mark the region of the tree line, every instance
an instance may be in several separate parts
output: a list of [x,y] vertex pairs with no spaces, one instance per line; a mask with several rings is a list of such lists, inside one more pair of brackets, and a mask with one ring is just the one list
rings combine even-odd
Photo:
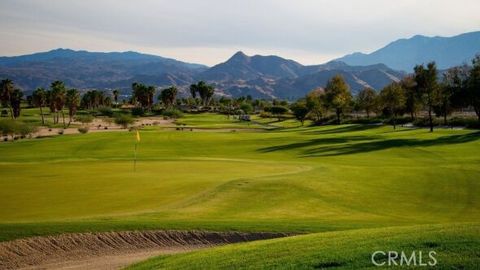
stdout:
[[[441,78],[434,62],[415,66],[413,73],[399,81],[391,83],[379,91],[369,88],[362,89],[356,96],[352,95],[349,86],[341,76],[337,75],[331,78],[324,89],[313,90],[304,97],[291,104],[285,101],[254,99],[250,96],[234,98],[224,97],[214,98],[214,86],[202,81],[189,86],[189,97],[177,98],[178,90],[174,85],[161,90],[157,99],[164,109],[173,115],[178,108],[201,108],[226,114],[228,117],[262,111],[275,117],[280,117],[290,111],[302,124],[307,118],[319,123],[333,114],[336,123],[340,123],[348,112],[365,112],[367,120],[374,113],[390,119],[395,129],[399,118],[406,114],[410,116],[411,121],[415,121],[421,112],[426,114],[430,130],[433,131],[434,123],[434,116],[443,118],[444,124],[447,125],[448,118],[454,111],[472,107],[480,123],[480,55],[472,60],[472,66],[455,67],[444,72]],[[74,119],[78,109],[95,110],[119,105],[119,90],[114,90],[109,93],[97,90],[90,90],[81,95],[77,89],[68,89],[62,81],[54,81],[49,89],[37,88],[28,99],[33,106],[40,108],[42,125],[45,125],[43,108],[48,107],[54,124],[62,122],[64,127],[68,126]],[[131,112],[140,115],[151,111],[155,105],[154,99],[156,91],[155,87],[136,82],[131,85],[132,95],[128,103],[134,106]],[[1,80],[0,102],[12,119],[17,118],[20,114],[23,92],[15,87],[10,79]],[[68,118],[65,114],[65,108],[68,112]]]
[[304,98],[292,104],[291,109],[296,118],[302,122],[308,117],[315,121],[319,122],[331,112],[335,114],[337,123],[341,122],[342,115],[349,111],[364,111],[368,119],[372,113],[390,117],[395,129],[397,118],[406,114],[410,115],[411,121],[415,121],[421,111],[425,111],[427,115],[428,125],[433,132],[434,122],[434,116],[443,117],[444,125],[448,125],[448,118],[454,111],[466,108],[473,108],[480,123],[480,55],[473,59],[471,67],[465,66],[448,69],[440,79],[435,62],[415,66],[413,74],[408,76],[397,82],[393,82],[382,89],[378,92],[370,88],[366,88],[360,91],[357,96],[353,97],[345,80],[339,74],[329,80],[325,88],[312,91]]

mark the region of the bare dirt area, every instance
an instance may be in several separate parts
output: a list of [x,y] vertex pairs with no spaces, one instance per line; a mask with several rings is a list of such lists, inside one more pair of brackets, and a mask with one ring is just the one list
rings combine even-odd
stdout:
[[268,233],[214,232],[192,231],[131,231],[127,232],[81,233],[72,233],[53,236],[26,238],[0,243],[0,269],[119,269],[128,265],[157,255],[183,252],[225,244],[283,237],[290,235],[283,233]]
[[[115,124],[111,119],[105,118],[95,118],[92,122],[86,125],[82,125],[81,123],[73,122],[71,124],[78,127],[58,128],[50,128],[42,127],[31,137],[42,137],[53,136],[61,134],[76,134],[80,133],[78,129],[81,126],[88,127],[88,133],[105,132],[109,132],[128,131],[128,129],[125,129],[120,126]],[[144,118],[140,118],[135,120],[133,126],[137,127],[150,126],[169,126],[173,124],[173,120],[167,120],[160,117],[146,117]]]

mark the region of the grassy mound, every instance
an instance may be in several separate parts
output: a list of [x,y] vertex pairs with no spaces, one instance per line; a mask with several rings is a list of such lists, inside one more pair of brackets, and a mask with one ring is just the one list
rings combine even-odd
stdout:
[[[152,269],[368,269],[379,269],[371,261],[371,254],[376,251],[395,251],[399,253],[403,252],[409,257],[415,250],[417,267],[420,259],[418,253],[422,252],[422,263],[434,262],[427,256],[431,250],[437,253],[433,255],[437,261],[436,269],[476,269],[480,263],[480,259],[478,251],[480,247],[480,224],[453,224],[451,225],[429,225],[405,227],[353,230],[342,232],[336,232],[320,233],[247,243],[237,244],[184,254],[160,256],[130,267],[131,270]],[[388,263],[387,257],[380,254],[374,257],[377,263]],[[410,267],[403,266],[399,268],[411,269],[415,268],[412,263]],[[397,258],[396,262],[401,263]]]

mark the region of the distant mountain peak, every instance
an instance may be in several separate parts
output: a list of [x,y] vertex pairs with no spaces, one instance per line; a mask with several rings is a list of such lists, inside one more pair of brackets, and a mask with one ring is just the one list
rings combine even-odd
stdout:
[[480,31],[474,32],[466,33],[451,37],[442,37],[438,36],[430,37],[422,35],[416,35],[407,39],[399,39],[390,43],[384,47],[368,54],[358,53],[349,54],[335,60],[342,61],[349,65],[362,66],[382,63],[394,69],[412,72],[413,67],[418,64],[426,63],[431,61],[435,61],[440,69],[445,69],[462,64],[466,62],[470,62],[473,57],[480,52]]
[[232,61],[248,61],[250,57],[246,55],[246,54],[241,51],[237,51],[239,52],[236,52],[233,56],[228,59],[230,60],[227,60],[227,62]]

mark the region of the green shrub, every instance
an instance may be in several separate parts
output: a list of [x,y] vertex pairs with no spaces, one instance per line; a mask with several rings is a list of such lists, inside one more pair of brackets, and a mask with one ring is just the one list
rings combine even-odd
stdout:
[[91,115],[78,115],[75,117],[76,121],[77,121],[83,124],[87,124],[92,122],[94,119],[95,118]]
[[118,125],[122,126],[122,128],[126,128],[130,125],[134,123],[134,119],[129,115],[123,114],[119,114],[115,116],[114,122]]
[[37,127],[31,124],[22,122],[17,120],[7,119],[3,119],[5,120],[0,120],[0,133],[4,136],[12,136],[19,135],[23,138],[34,133],[38,130]]
[[3,119],[5,120],[0,120],[0,131],[3,136],[7,136],[11,135],[12,136],[15,134],[17,129],[17,125],[16,121],[9,119]]
[[170,109],[164,110],[162,113],[162,115],[166,117],[175,119],[180,118],[183,116],[183,112],[177,109],[172,108]]
[[448,125],[453,126],[462,126],[468,128],[472,128],[479,129],[480,127],[480,123],[477,118],[471,117],[454,117],[448,120]]
[[113,115],[113,111],[111,107],[105,107],[107,106],[98,108],[98,113],[99,111],[100,115],[110,117],[114,116]]
[[145,114],[145,110],[143,108],[139,107],[136,107],[131,110],[131,114],[134,116],[144,116]]
[[89,129],[88,127],[80,127],[79,129],[78,127],[78,131],[82,134],[88,133]]

